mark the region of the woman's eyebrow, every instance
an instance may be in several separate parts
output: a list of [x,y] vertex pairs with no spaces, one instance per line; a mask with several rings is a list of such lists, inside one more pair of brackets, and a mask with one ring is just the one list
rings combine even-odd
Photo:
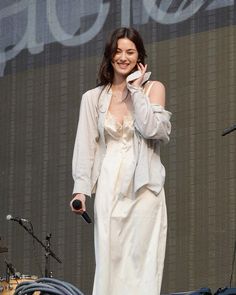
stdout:
[[[128,48],[130,49],[126,49],[126,51],[136,51],[136,49],[132,48]],[[122,51],[122,49],[120,48],[118,48],[116,49]]]

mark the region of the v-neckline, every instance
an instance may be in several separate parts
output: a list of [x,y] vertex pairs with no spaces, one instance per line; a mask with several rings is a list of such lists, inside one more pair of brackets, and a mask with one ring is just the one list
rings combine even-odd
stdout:
[[125,120],[125,119],[130,118],[132,118],[132,114],[129,110],[128,114],[123,116],[123,118],[122,123],[118,121],[115,115],[110,112],[112,111],[108,110],[108,113],[110,117],[114,120],[116,124],[122,127],[123,127]]

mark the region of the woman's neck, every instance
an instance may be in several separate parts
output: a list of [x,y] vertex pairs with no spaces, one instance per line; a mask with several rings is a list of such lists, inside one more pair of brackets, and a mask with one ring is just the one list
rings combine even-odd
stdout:
[[127,89],[126,82],[126,78],[122,76],[123,77],[117,76],[119,77],[114,77],[114,79],[112,85],[112,89],[115,90],[123,92],[123,91]]

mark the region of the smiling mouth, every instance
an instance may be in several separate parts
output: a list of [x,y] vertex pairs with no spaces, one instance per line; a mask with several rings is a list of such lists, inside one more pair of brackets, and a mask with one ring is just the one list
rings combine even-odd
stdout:
[[124,68],[128,67],[130,65],[128,64],[118,64],[119,67]]

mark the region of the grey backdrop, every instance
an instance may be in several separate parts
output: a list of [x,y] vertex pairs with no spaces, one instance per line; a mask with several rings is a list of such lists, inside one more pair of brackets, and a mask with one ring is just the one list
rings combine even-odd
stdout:
[[[4,0],[0,2],[0,97],[1,101],[0,116],[0,228],[1,246],[8,246],[8,253],[0,253],[0,276],[5,277],[5,259],[12,263],[20,273],[40,276],[44,275],[44,251],[37,242],[33,243],[31,238],[18,223],[6,220],[6,214],[27,218],[33,223],[35,233],[44,243],[47,234],[52,233],[52,248],[63,264],[51,259],[51,269],[55,277],[73,283],[86,294],[91,294],[94,270],[93,237],[93,227],[71,213],[69,207],[73,183],[71,176],[71,159],[82,93],[96,85],[96,75],[100,62],[105,40],[111,31],[120,26],[134,26],[143,36],[148,53],[147,62],[153,78],[163,82],[167,90],[167,108],[173,113],[171,142],[162,148],[162,158],[167,170],[166,191],[169,227],[163,286],[163,293],[192,290],[207,286],[214,290],[229,284],[232,266],[234,245],[236,238],[236,131],[224,137],[220,136],[224,129],[236,123],[236,59],[235,55],[236,35],[236,6],[234,0],[200,0],[184,1],[174,0],[156,1],[152,0],[94,1],[57,0],[27,1]],[[93,216],[93,200],[89,199],[88,212]],[[234,271],[232,285],[236,286],[236,275]]]

